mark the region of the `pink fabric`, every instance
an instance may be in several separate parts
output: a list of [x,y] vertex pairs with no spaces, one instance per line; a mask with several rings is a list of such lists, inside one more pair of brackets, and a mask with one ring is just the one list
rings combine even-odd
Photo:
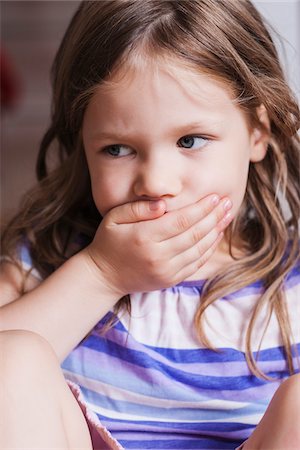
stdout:
[[78,385],[68,380],[66,380],[69,387],[76,399],[84,415],[88,425],[92,441],[93,450],[124,450],[124,448],[119,444],[117,440],[113,438],[109,431],[103,426],[97,416],[94,412],[90,410],[88,406],[84,400],[82,393]]
[[[101,423],[97,416],[88,406],[84,400],[82,393],[78,385],[73,382],[66,380],[68,385],[76,399],[84,415],[88,425],[92,441],[93,450],[126,450],[118,442],[110,433]],[[242,450],[246,441],[237,448],[234,450]]]

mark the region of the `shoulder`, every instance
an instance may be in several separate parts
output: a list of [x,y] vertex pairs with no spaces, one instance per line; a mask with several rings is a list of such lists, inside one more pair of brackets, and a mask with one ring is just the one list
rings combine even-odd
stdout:
[[41,281],[41,277],[37,271],[33,267],[28,246],[24,242],[17,247],[14,261],[11,257],[2,256],[0,263],[0,289],[1,293],[0,298],[0,306],[3,306],[15,300],[25,293],[35,288]]
[[[7,261],[1,261],[0,268],[0,289],[1,293],[0,298],[0,306],[10,303],[20,297],[21,292],[27,292],[35,288],[40,282],[37,278],[31,275],[26,276],[19,267],[12,263]],[[27,278],[24,280],[24,276]]]

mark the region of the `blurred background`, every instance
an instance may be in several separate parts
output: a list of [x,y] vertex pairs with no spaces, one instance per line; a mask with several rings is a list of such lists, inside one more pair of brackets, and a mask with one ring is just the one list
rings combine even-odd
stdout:
[[[69,21],[80,1],[5,1],[1,0],[0,4],[1,12],[1,171],[1,225],[5,223],[16,210],[23,194],[35,182],[35,161],[40,141],[48,124],[51,98],[49,72],[53,58]],[[274,29],[274,37],[291,86],[300,101],[300,0],[253,0],[255,4]],[[282,41],[277,37],[277,33],[283,37]]]
[[2,96],[1,107],[1,222],[2,226],[16,210],[22,196],[35,182],[35,162],[40,141],[49,122],[49,117],[51,100],[50,79],[50,68],[59,44],[70,20],[80,1],[39,1],[0,1],[1,13],[1,73],[5,68],[6,75],[1,77],[1,92],[3,83],[7,95]]

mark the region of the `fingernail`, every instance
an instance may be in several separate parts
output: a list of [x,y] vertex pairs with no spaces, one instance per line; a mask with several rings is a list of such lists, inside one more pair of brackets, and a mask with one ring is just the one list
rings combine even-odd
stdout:
[[231,200],[227,199],[223,205],[224,210],[227,211],[230,209],[231,209],[232,205],[232,204]]
[[218,195],[214,195],[211,200],[211,204],[215,206],[218,205],[218,204],[220,200],[219,196]]

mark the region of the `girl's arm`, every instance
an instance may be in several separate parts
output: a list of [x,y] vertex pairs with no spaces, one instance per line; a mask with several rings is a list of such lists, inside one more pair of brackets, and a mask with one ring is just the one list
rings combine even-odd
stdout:
[[48,340],[61,361],[65,358],[70,351],[78,344],[93,327],[114,305],[122,295],[116,291],[110,289],[101,277],[100,271],[94,269],[83,251],[71,258],[44,281],[39,284],[32,276],[29,280],[26,287],[27,293],[20,298],[18,296],[18,289],[21,279],[18,269],[9,263],[3,263],[0,278],[1,303],[2,303],[0,324],[1,330],[14,329],[26,329],[36,332]]
[[133,202],[114,208],[104,217],[91,244],[70,259],[45,280],[36,286],[32,280],[27,288],[31,290],[21,297],[17,298],[20,285],[16,272],[9,271],[6,264],[0,283],[1,313],[0,326],[2,330],[17,329],[24,329],[36,332],[45,338],[51,344],[59,359],[63,360],[68,354],[90,331],[101,318],[110,310],[121,297],[131,292],[145,292],[174,285],[191,276],[210,258],[222,237],[222,230],[229,224],[226,206],[228,199],[215,202],[216,196],[209,196],[196,203],[175,211],[166,212],[164,202],[160,201],[155,205],[147,201]]

